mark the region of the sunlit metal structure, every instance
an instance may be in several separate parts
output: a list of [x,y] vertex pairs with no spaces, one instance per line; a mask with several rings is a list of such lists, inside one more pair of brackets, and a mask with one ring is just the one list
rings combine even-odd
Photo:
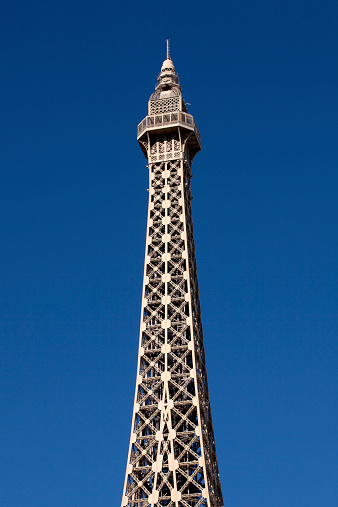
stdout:
[[149,165],[149,200],[139,348],[136,387],[129,452],[121,507],[223,507],[223,503],[210,407],[204,349],[193,231],[190,182],[192,159],[201,150],[200,136],[193,117],[188,113],[177,74],[169,53],[169,43],[167,43],[167,58],[163,63],[155,90],[148,103],[148,115],[138,126],[137,138]]

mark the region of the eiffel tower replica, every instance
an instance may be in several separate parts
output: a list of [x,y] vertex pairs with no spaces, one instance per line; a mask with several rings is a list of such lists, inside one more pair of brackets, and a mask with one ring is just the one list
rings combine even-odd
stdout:
[[190,180],[192,159],[201,149],[199,130],[182,97],[182,91],[169,50],[169,40],[167,40],[167,58],[163,63],[157,84],[148,104],[148,115],[138,126],[137,139],[149,165],[149,200],[139,348],[135,397],[128,459],[121,507],[223,507],[223,503],[209,400],[192,221]]

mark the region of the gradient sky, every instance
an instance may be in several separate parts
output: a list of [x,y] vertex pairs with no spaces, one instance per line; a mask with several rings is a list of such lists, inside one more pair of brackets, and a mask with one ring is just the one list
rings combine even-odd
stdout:
[[0,10],[1,86],[2,90],[0,160],[1,261],[0,304],[0,505],[4,507],[119,507],[121,497],[128,449],[136,371],[148,193],[146,161],[136,141],[136,125],[147,114],[147,104],[165,55],[165,38],[170,36],[172,57],[183,88],[183,95],[202,135],[202,150],[193,163],[193,212],[210,395],[225,507],[337,507],[338,452],[337,447],[337,263],[338,5],[336,1],[231,0],[227,1],[116,2],[99,0],[14,1],[3,3]]

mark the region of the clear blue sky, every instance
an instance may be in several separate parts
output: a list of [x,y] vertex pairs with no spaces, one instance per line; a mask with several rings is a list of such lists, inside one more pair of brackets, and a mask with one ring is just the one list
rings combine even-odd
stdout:
[[183,93],[202,135],[202,150],[193,163],[193,210],[210,393],[224,499],[226,507],[337,507],[337,489],[337,263],[338,5],[336,1],[232,1],[139,2],[16,0],[2,4],[0,15],[1,89],[1,211],[0,436],[0,506],[9,507],[119,507],[126,464],[135,382],[144,252],[148,187],[146,162],[136,140],[136,125],[147,113],[147,104],[165,55],[165,37],[171,37],[172,56],[183,87]]

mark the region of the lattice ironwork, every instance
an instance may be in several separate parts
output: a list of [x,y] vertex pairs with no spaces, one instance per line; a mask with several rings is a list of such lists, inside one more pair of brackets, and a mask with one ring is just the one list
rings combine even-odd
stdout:
[[151,100],[150,103],[149,113],[152,114],[157,114],[161,113],[178,111],[179,109],[180,101],[179,97],[171,97],[169,98],[159,99],[155,100]]
[[[190,188],[192,151],[189,145],[192,132],[179,126],[173,133],[164,133],[160,125],[159,129],[139,140],[142,147],[147,152],[149,163],[149,198],[146,249],[138,365],[135,397],[131,435],[126,476],[121,507],[223,507],[223,503],[213,431],[207,381],[191,210],[191,192]],[[168,73],[167,61],[164,72]]]

